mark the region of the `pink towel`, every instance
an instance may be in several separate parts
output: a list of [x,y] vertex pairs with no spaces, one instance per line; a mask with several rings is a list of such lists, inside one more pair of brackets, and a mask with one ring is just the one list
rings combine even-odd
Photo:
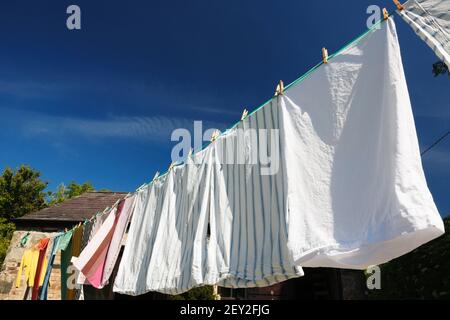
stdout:
[[102,277],[103,269],[109,245],[111,241],[116,223],[116,214],[120,216],[120,211],[115,208],[110,213],[98,231],[80,254],[78,258],[74,258],[72,259],[74,267],[80,271],[84,275],[91,285],[97,288],[101,288]]
[[91,285],[97,289],[101,289],[107,284],[119,254],[122,240],[128,222],[134,207],[134,195],[120,202],[118,208],[111,211],[105,221],[100,227],[98,231],[87,245],[78,258],[73,258],[73,264],[84,276]]
[[106,285],[112,273],[121,249],[122,241],[124,235],[129,221],[132,213],[134,209],[135,201],[135,195],[127,198],[122,202],[123,204],[120,214],[117,218],[116,224],[109,248],[107,254],[104,266],[102,280],[102,286]]

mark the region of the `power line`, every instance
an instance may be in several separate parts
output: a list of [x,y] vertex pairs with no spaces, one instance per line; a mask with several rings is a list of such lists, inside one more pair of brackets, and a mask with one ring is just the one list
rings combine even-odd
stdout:
[[431,145],[425,150],[421,153],[422,158],[427,152],[428,152],[436,146],[441,142],[448,136],[450,135],[450,130],[449,130],[442,136],[438,139]]

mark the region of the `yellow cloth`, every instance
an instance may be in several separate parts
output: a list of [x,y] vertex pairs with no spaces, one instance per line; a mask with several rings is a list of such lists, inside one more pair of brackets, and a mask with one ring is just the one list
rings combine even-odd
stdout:
[[[26,250],[22,257],[21,262],[16,280],[16,288],[20,287],[22,274],[23,269],[26,269],[24,273],[26,285],[29,287],[33,287],[40,251],[38,250]],[[47,267],[47,260],[45,256],[44,258],[43,265],[42,265],[40,278],[39,282],[39,286],[42,286],[44,279]]]

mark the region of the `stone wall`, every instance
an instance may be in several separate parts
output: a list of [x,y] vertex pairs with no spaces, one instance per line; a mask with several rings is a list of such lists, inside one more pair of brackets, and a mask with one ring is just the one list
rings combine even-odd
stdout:
[[[24,275],[22,272],[22,278],[20,287],[16,288],[15,284],[23,253],[34,245],[40,240],[47,237],[53,237],[57,233],[50,233],[31,231],[29,238],[25,246],[21,248],[20,241],[27,232],[28,231],[16,231],[13,235],[5,260],[0,270],[0,300],[23,300],[26,289]],[[50,283],[48,291],[48,300],[60,300],[61,297],[60,292],[60,253],[58,253],[55,258],[53,267],[50,279]],[[47,251],[47,259],[51,248],[51,244]]]

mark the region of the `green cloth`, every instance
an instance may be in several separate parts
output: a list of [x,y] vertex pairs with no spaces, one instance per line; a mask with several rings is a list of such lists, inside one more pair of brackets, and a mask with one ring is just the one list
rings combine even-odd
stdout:
[[58,245],[57,250],[66,250],[70,243],[72,237],[73,231],[74,230],[70,230],[62,235],[59,241]]
[[58,250],[61,250],[61,261],[60,265],[61,275],[61,300],[67,300],[67,285],[68,275],[67,270],[69,266],[72,255],[72,238],[73,230],[71,230],[62,235],[58,244]]
[[28,241],[30,234],[30,232],[27,232],[26,235],[23,236],[20,241],[20,245],[21,247],[25,247],[25,246]]

